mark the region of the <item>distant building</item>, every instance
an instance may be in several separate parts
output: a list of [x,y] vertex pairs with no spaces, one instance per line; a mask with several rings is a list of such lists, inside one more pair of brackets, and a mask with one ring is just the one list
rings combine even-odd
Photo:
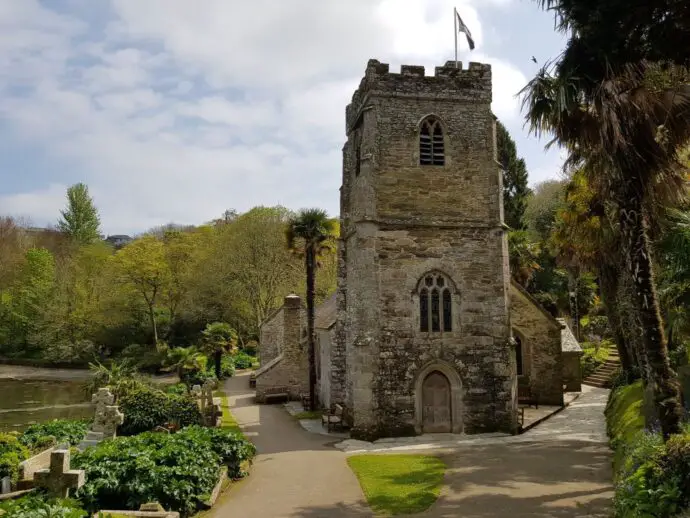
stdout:
[[106,238],[105,241],[112,245],[117,249],[121,248],[131,242],[133,238],[127,235],[111,235]]

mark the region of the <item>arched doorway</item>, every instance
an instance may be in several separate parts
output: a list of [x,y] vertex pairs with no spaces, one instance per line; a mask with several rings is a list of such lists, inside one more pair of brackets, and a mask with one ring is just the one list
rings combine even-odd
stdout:
[[422,429],[423,433],[436,433],[451,432],[452,428],[451,393],[450,383],[447,377],[440,372],[435,370],[428,374],[425,378],[422,385]]

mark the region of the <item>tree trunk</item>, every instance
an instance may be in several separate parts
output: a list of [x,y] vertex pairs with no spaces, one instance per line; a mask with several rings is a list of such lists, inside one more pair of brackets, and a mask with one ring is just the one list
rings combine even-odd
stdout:
[[217,380],[221,381],[220,380],[221,378],[222,358],[222,353],[223,353],[222,349],[216,349],[214,353],[215,372]]
[[314,334],[315,316],[314,300],[315,296],[315,258],[316,252],[313,244],[309,243],[306,247],[305,256],[307,279],[307,290],[306,294],[307,304],[307,321],[308,343],[309,381],[310,409],[312,411],[316,410],[316,374],[315,351],[315,338]]
[[155,314],[153,304],[149,304],[149,314],[150,322],[152,327],[154,339],[154,345],[158,346],[158,334],[156,322],[155,318]]
[[609,325],[612,331],[623,370],[630,374],[632,373],[635,366],[635,359],[630,346],[626,341],[621,318],[619,311],[619,302],[617,296],[619,280],[619,273],[616,267],[602,260],[599,266],[599,274],[600,286],[608,319]]
[[653,274],[649,243],[647,233],[647,222],[643,210],[643,202],[642,189],[636,189],[633,181],[629,180],[620,207],[620,220],[625,252],[628,256],[627,267],[632,277],[634,288],[632,292],[633,301],[640,321],[645,355],[649,370],[649,381],[652,385],[655,406],[659,416],[662,434],[665,440],[681,431],[682,408],[678,383],[670,364]]

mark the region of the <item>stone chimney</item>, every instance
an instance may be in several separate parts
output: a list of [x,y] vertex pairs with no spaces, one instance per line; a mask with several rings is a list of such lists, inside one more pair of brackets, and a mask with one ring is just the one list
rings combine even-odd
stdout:
[[306,350],[301,344],[301,316],[302,310],[301,299],[298,295],[292,294],[285,297],[283,311],[284,325],[283,348],[283,361],[288,374],[289,382],[294,397],[298,397],[300,393],[308,391],[308,360]]

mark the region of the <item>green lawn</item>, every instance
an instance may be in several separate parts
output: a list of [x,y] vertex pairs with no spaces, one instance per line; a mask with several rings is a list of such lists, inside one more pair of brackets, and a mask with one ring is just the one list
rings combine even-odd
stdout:
[[243,437],[243,434],[237,422],[232,414],[230,410],[228,397],[223,391],[217,390],[214,394],[215,397],[221,397],[222,418],[222,422],[221,427],[225,429],[229,429],[242,435]]
[[386,516],[417,513],[429,508],[439,496],[446,466],[438,457],[423,455],[379,455],[369,454],[348,457],[348,464],[356,475],[372,510]]
[[323,411],[319,410],[315,410],[317,411],[306,411],[300,412],[292,416],[296,419],[300,420],[305,419],[305,420],[310,419],[319,419],[323,416]]

